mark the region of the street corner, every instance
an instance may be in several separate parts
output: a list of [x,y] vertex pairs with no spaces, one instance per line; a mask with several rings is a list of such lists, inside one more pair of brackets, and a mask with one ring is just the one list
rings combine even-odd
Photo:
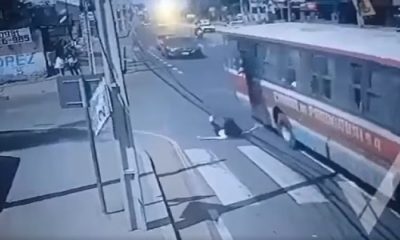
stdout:
[[[210,206],[220,207],[218,199],[199,173],[197,169],[201,165],[193,165],[188,159],[186,155],[177,142],[167,136],[150,132],[136,130],[134,132],[137,140],[144,149],[146,149],[148,154],[142,154],[142,161],[144,165],[153,164],[152,170],[149,165],[144,167],[147,178],[148,172],[156,178],[146,180],[151,182],[157,180],[160,187],[161,193],[153,192],[153,204],[163,200],[171,213],[172,225],[182,239],[205,238],[214,239],[216,235],[215,225],[211,222],[212,216],[204,209]],[[149,226],[160,226],[160,220],[151,220]],[[164,198],[160,200],[160,195]],[[151,186],[156,183],[150,183]]]

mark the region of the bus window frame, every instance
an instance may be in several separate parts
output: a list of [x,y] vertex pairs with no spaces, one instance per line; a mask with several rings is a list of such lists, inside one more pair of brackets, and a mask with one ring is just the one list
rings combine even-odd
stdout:
[[[311,60],[310,67],[311,76],[310,83],[310,92],[313,98],[327,102],[333,106],[335,101],[334,96],[335,96],[333,84],[335,83],[336,71],[336,60],[335,56],[321,52],[314,51],[310,51],[311,55],[310,62]],[[326,59],[326,71],[320,71],[320,69],[314,69],[314,58],[318,58],[316,57]],[[328,98],[324,93],[324,89],[323,85],[326,80],[330,81],[329,82],[330,95]],[[312,86],[314,79],[316,79],[317,85],[317,91],[313,92]],[[333,65],[330,68],[330,62]]]

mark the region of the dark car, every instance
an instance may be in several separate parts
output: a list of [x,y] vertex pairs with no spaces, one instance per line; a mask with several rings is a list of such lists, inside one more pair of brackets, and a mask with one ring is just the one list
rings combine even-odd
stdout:
[[195,38],[191,37],[170,37],[164,39],[160,49],[163,56],[169,58],[192,57],[202,57],[203,53],[201,45],[199,44]]

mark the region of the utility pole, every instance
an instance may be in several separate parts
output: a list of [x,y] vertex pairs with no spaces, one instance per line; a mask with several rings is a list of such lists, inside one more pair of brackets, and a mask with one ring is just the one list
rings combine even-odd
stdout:
[[93,48],[92,38],[92,34],[91,30],[90,21],[88,16],[89,10],[89,5],[87,1],[84,1],[84,16],[85,22],[86,34],[87,42],[86,40],[88,56],[89,60],[89,63],[91,74],[96,74],[95,58]]
[[291,15],[292,11],[291,6],[291,0],[287,0],[287,13],[288,17],[287,15],[288,22],[291,22],[292,21],[292,17]]
[[240,12],[243,16],[244,14],[244,0],[240,0]]
[[142,191],[139,179],[138,168],[138,157],[133,136],[133,131],[130,118],[128,97],[125,85],[124,76],[122,70],[122,63],[119,50],[120,48],[117,36],[113,10],[111,0],[94,0],[96,8],[96,24],[98,24],[100,38],[102,43],[104,68],[106,82],[111,90],[111,100],[113,109],[112,118],[114,131],[114,135],[118,141],[118,146],[120,150],[121,170],[121,183],[124,191],[124,206],[128,221],[130,230],[138,229],[143,230],[147,229],[142,195]]

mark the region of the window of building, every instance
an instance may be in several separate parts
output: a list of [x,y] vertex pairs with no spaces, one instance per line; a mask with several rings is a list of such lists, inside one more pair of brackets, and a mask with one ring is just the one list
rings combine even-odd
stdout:
[[252,7],[251,10],[253,14],[257,14],[258,12],[258,11],[257,7]]
[[266,13],[266,7],[260,7],[260,13],[263,13],[261,14]]

